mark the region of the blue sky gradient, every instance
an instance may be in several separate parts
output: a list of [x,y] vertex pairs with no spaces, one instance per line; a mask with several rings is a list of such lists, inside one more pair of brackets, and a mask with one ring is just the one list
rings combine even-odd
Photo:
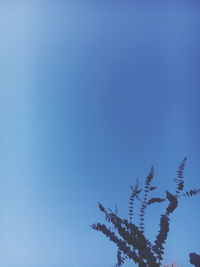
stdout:
[[[98,209],[98,200],[106,207],[113,208],[117,203],[120,217],[128,217],[129,184],[134,185],[137,177],[142,185],[153,163],[155,170],[155,179],[154,184],[159,186],[158,194],[163,195],[166,189],[173,191],[175,187],[173,180],[178,166],[186,155],[188,159],[185,174],[186,189],[200,186],[199,166],[200,134],[199,113],[200,85],[200,30],[199,5],[198,1],[129,1],[1,1],[0,6],[0,147],[0,265],[6,267],[102,267],[113,266],[116,262],[116,246],[99,233],[91,229],[89,225],[96,222],[104,222],[104,218]],[[200,231],[199,196],[189,199],[182,199],[178,208],[171,218],[171,227],[166,245],[164,263],[172,261],[185,267],[190,266],[188,254],[193,251],[200,254],[199,241]],[[157,234],[159,223],[159,216],[164,210],[164,205],[155,205],[146,212],[146,235],[153,240]],[[132,262],[126,262],[125,267],[134,266]]]

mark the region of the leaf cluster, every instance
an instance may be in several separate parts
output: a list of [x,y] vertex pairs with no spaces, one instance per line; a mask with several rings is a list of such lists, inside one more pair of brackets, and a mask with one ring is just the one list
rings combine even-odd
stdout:
[[[144,187],[140,189],[138,179],[136,180],[136,184],[134,187],[130,185],[131,192],[129,200],[129,221],[125,219],[122,219],[118,216],[117,211],[113,212],[111,210],[107,211],[99,201],[99,209],[104,215],[107,222],[112,224],[112,228],[103,224],[97,223],[90,226],[95,230],[100,231],[107,236],[110,240],[116,244],[118,248],[117,253],[117,263],[114,267],[121,267],[128,258],[137,263],[139,267],[143,267],[147,266],[154,267],[160,266],[163,259],[164,249],[164,245],[167,239],[168,233],[169,232],[170,214],[174,212],[178,205],[178,198],[187,196],[188,197],[196,195],[200,193],[200,189],[195,189],[187,191],[181,194],[184,188],[184,183],[183,176],[185,165],[187,159],[185,158],[178,167],[176,180],[174,179],[176,186],[175,193],[170,193],[167,189],[164,198],[155,197],[149,197],[149,193],[157,189],[157,187],[151,185],[154,175],[154,170],[153,166],[145,180]],[[160,203],[165,201],[169,202],[165,211],[160,217],[159,231],[153,243],[151,243],[145,235],[145,213],[148,206],[154,203]],[[134,205],[135,200],[139,201],[141,205],[139,212],[139,226],[138,226],[132,222],[134,210]]]

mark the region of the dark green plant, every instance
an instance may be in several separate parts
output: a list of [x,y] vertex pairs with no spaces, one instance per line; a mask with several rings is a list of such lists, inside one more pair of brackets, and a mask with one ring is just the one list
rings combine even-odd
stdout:
[[[121,219],[116,212],[112,212],[112,210],[107,211],[99,201],[99,210],[104,213],[105,220],[113,225],[113,227],[108,226],[99,223],[90,225],[92,228],[103,233],[118,246],[117,255],[117,263],[114,267],[120,267],[128,258],[137,263],[139,267],[143,267],[147,266],[154,267],[160,266],[163,259],[164,249],[164,245],[166,241],[169,230],[169,215],[174,212],[178,205],[178,198],[186,196],[189,197],[200,193],[200,189],[195,189],[182,193],[184,186],[183,174],[186,161],[185,157],[177,171],[177,176],[174,180],[176,184],[176,188],[175,195],[166,190],[166,196],[162,198],[155,197],[149,198],[150,191],[154,191],[157,187],[151,185],[154,175],[154,170],[152,166],[149,174],[145,180],[144,188],[139,188],[139,183],[137,179],[135,187],[131,186],[130,185],[131,191],[129,206],[129,221],[126,219]],[[168,201],[168,205],[165,211],[160,218],[160,228],[155,240],[152,244],[144,234],[145,227],[144,223],[145,219],[144,218],[147,207],[154,203],[158,203]],[[137,198],[141,205],[139,215],[139,221],[140,219],[139,227],[132,223],[134,208],[134,203]],[[141,196],[143,192],[143,198]]]

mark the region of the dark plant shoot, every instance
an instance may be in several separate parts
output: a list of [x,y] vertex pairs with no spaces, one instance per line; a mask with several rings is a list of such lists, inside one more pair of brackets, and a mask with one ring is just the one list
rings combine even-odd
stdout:
[[[99,209],[103,214],[104,212],[105,220],[112,225],[112,227],[99,223],[90,225],[93,229],[101,232],[117,245],[117,262],[113,267],[119,267],[123,265],[127,259],[129,259],[136,263],[140,267],[157,267],[163,265],[164,245],[165,245],[170,228],[170,216],[176,209],[179,203],[178,200],[182,197],[190,197],[200,193],[200,189],[194,189],[184,192],[183,193],[184,183],[183,174],[187,158],[185,157],[179,166],[177,172],[177,176],[174,180],[176,186],[175,193],[169,192],[167,189],[164,197],[160,198],[155,195],[153,198],[149,198],[149,193],[156,190],[158,187],[151,185],[154,177],[154,169],[152,166],[149,174],[145,180],[144,187],[140,189],[138,180],[136,180],[136,184],[134,187],[130,185],[131,193],[129,200],[129,219],[123,219],[119,217],[117,211],[113,212],[111,210],[107,211],[99,201]],[[145,214],[148,207],[154,203],[160,203],[165,201],[168,202],[167,208],[160,217],[160,221],[158,233],[155,240],[151,241],[144,235],[145,225]],[[136,200],[140,202],[139,219],[139,226],[133,223],[134,211],[134,204]],[[200,256],[194,253],[190,253],[190,263],[200,267]]]

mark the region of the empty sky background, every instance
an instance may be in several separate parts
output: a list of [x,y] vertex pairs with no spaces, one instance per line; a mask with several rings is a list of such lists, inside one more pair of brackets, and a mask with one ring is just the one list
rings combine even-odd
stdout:
[[[174,180],[178,166],[186,155],[188,159],[185,172],[186,189],[200,186],[199,162],[200,158],[200,125],[199,121],[200,109],[199,101],[200,67],[200,6],[197,0],[165,1],[152,0],[94,1],[8,1],[1,0],[0,5],[0,265],[6,267],[104,267],[113,266],[116,262],[116,246],[101,233],[91,229],[88,225],[97,222],[105,222],[97,204],[99,199],[105,207],[112,208],[117,203],[120,217],[128,217],[129,184],[134,185],[137,177],[142,184],[153,163],[155,170],[154,185],[159,185],[158,195],[163,196],[167,188],[173,193],[175,188]],[[165,264],[172,260],[185,267],[190,266],[188,254],[192,252],[200,253],[199,241],[200,233],[199,225],[200,217],[199,207],[200,195],[190,199],[182,199],[178,208],[171,217],[171,227],[165,249]],[[146,212],[146,234],[150,239],[154,239],[159,229],[159,216],[164,210],[165,204],[155,205]],[[135,265],[128,262],[123,266],[128,267]]]

